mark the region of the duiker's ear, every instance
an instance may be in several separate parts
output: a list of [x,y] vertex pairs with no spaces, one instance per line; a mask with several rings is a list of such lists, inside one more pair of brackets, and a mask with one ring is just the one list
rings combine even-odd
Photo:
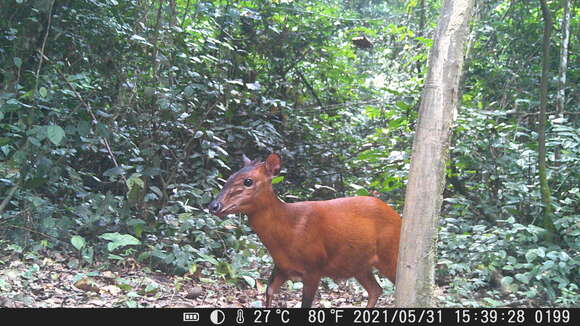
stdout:
[[267,173],[271,176],[275,176],[278,175],[281,169],[281,156],[275,153],[272,153],[266,158],[265,165]]
[[243,156],[244,167],[251,165],[252,165],[252,162],[244,153]]

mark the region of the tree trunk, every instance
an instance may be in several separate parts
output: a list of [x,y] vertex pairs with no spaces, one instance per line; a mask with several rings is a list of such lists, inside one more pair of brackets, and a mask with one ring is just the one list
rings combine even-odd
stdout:
[[159,52],[159,46],[158,44],[161,25],[161,21],[162,17],[161,16],[163,8],[164,0],[159,0],[159,5],[156,18],[156,23],[154,31],[153,42],[153,67],[152,72],[154,79],[158,79],[159,76],[157,75],[159,67],[159,60],[158,56]]
[[[425,0],[421,0],[419,6],[419,25],[417,33],[418,38],[419,37],[423,37],[425,33],[424,34],[425,24],[425,17],[426,15],[425,10],[426,12]],[[416,64],[417,74],[420,75],[421,73],[421,62],[417,62]],[[418,43],[417,48],[421,47]]]
[[552,217],[553,213],[551,198],[551,192],[547,178],[546,150],[545,143],[545,138],[546,118],[548,75],[550,58],[550,39],[552,31],[552,19],[550,11],[546,4],[545,0],[540,0],[544,23],[542,60],[542,70],[540,84],[540,106],[538,130],[538,165],[541,196],[544,207],[543,214],[543,226],[547,231],[546,239],[550,241],[555,230]]
[[464,47],[468,32],[468,24],[474,4],[474,0],[445,0],[441,12],[429,61],[429,70],[424,88],[414,144],[403,214],[403,225],[397,272],[395,303],[396,307],[427,307],[432,306],[434,282],[434,266],[437,234],[436,228],[440,211],[445,180],[445,165],[448,153],[451,127],[457,109],[460,80],[464,56]]
[[[560,52],[559,77],[558,79],[557,106],[557,111],[559,118],[563,117],[565,110],[566,94],[565,94],[568,59],[568,52],[570,36],[570,0],[563,0],[564,4],[563,3],[564,8],[562,26],[562,40]],[[560,147],[557,147],[555,154],[555,162],[558,163],[560,159]]]
[[568,60],[568,51],[570,36],[570,0],[564,0],[564,9],[562,25],[562,41],[560,55],[559,76],[558,83],[557,106],[557,111],[561,116],[565,110],[565,93],[566,79]]

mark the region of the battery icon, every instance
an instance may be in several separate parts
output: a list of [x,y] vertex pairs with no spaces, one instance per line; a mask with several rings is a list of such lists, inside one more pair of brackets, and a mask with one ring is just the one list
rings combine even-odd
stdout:
[[199,321],[199,313],[195,312],[184,312],[183,315],[183,321],[186,322],[195,322]]

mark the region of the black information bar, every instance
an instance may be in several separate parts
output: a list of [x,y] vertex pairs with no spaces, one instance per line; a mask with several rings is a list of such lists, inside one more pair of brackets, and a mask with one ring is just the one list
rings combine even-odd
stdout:
[[146,325],[150,324],[169,325],[209,326],[216,325],[262,325],[266,326],[301,325],[349,325],[443,325],[447,326],[460,325],[579,325],[579,308],[419,308],[415,309],[411,308],[360,309],[354,308],[302,309],[277,308],[265,309],[207,308],[169,309],[57,309],[0,309],[0,321],[17,321],[21,325],[41,324],[46,325],[57,323],[62,324],[68,322],[85,323],[90,320],[100,324],[104,322],[127,321],[132,325]]

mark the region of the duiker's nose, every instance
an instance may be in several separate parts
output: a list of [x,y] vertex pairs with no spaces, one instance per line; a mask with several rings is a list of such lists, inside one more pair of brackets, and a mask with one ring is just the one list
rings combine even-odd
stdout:
[[213,200],[209,205],[208,207],[210,211],[210,212],[215,213],[219,212],[221,210],[222,206],[222,205],[219,201],[215,200]]

